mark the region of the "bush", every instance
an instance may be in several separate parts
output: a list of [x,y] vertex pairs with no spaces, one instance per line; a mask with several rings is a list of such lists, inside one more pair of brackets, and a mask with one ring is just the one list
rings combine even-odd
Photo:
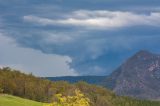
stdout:
[[84,94],[82,94],[80,90],[75,90],[75,96],[62,96],[62,94],[58,94],[56,95],[57,101],[56,101],[52,103],[44,106],[90,106],[90,101],[86,96],[85,98]]

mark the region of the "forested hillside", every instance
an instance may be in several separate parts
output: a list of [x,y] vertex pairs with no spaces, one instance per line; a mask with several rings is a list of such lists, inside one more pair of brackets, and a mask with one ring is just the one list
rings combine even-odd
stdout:
[[[0,88],[1,93],[9,94],[37,101],[45,103],[52,103],[51,106],[55,103],[60,104],[60,106],[66,106],[62,104],[64,103],[59,103],[59,101],[57,98],[57,94],[59,98],[60,99],[76,97],[76,93],[77,89],[80,93],[80,95],[84,95],[85,96],[81,99],[84,100],[83,98],[87,98],[89,101],[89,106],[160,106],[160,102],[149,101],[141,100],[136,100],[131,98],[125,97],[116,96],[113,92],[106,89],[102,87],[94,85],[91,85],[84,82],[79,82],[74,84],[70,84],[66,82],[63,81],[59,82],[53,82],[45,79],[39,78],[36,77],[31,74],[26,74],[20,72],[20,71],[9,69],[11,68],[2,68],[4,69],[0,69]],[[82,105],[77,105],[80,106]]]

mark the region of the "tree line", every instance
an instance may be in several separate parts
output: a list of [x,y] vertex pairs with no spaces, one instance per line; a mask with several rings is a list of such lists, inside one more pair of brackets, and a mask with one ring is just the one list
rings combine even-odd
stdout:
[[35,77],[34,75],[30,74],[26,74],[19,71],[18,70],[14,70],[8,67],[4,67],[6,68],[0,68],[0,93],[3,93],[17,96],[45,103],[59,103],[59,102],[56,96],[57,94],[61,94],[62,99],[63,98],[74,97],[76,96],[74,91],[78,90],[80,92],[83,94],[84,94],[84,98],[88,98],[90,102],[89,103],[90,106],[160,106],[160,102],[156,101],[139,100],[127,97],[123,97],[115,95],[112,91],[108,90],[105,88],[99,86],[93,85],[88,84],[84,82],[80,82],[73,84],[63,81],[56,82],[50,81],[44,78]]

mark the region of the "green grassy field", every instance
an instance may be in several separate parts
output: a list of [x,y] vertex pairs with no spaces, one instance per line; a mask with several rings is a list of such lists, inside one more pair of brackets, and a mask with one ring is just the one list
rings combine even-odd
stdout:
[[43,104],[41,103],[30,100],[24,99],[17,97],[9,95],[0,95],[0,106],[43,106]]

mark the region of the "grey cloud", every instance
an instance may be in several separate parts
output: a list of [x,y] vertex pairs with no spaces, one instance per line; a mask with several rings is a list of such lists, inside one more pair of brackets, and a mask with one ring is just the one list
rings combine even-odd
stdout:
[[[34,50],[32,56],[38,54],[37,58],[44,59],[48,64],[46,67],[51,67],[52,60],[48,59],[50,56],[45,57],[44,55],[52,54],[56,54],[63,60],[55,62],[56,60],[53,61],[53,66],[58,67],[60,63],[64,69],[64,73],[57,73],[54,69],[53,73],[60,75],[69,75],[67,74],[73,75],[77,74],[84,75],[92,74],[93,75],[103,75],[110,72],[120,64],[124,60],[134,52],[140,49],[154,49],[158,48],[159,42],[159,27],[160,23],[159,18],[159,6],[160,2],[155,0],[138,0],[134,1],[124,0],[77,0],[19,0],[0,0],[0,12],[3,19],[3,24],[1,23],[3,29],[7,36],[12,37],[12,39],[16,40],[16,44],[20,47],[17,48],[28,48],[27,51],[31,49]],[[31,69],[32,64],[26,65],[19,64],[20,62],[2,62],[6,65],[16,66],[18,68],[26,70],[30,70],[34,72],[40,69],[34,68]],[[53,71],[47,71],[49,76]],[[38,72],[36,73],[47,74],[46,72]],[[62,58],[60,57],[67,54],[67,57]],[[39,58],[41,53],[44,58]],[[66,64],[66,62],[71,60],[73,61]],[[73,67],[74,71],[65,71],[68,70],[72,70]],[[23,53],[21,49],[19,53]],[[11,61],[5,59],[3,61]],[[24,64],[29,64],[25,62],[22,62]],[[45,70],[49,70],[48,68],[43,69]],[[4,46],[9,44],[7,42]],[[24,58],[23,61],[27,61]],[[36,52],[41,51],[42,53]]]
[[2,33],[0,33],[0,53],[1,57],[0,64],[1,67],[7,66],[11,67],[15,69],[20,69],[28,73],[32,72],[34,74],[38,76],[58,76],[73,75],[77,75],[77,74],[74,69],[70,68],[69,63],[73,62],[72,61],[71,57],[58,55],[52,54],[45,54],[37,50],[29,48],[23,48],[18,46],[14,40],[8,37],[7,37]]
[[100,10],[94,11],[85,10],[81,10],[79,11],[75,11],[72,13],[71,13],[69,17],[64,19],[52,19],[39,17],[30,15],[28,16],[24,16],[24,19],[25,21],[45,26],[50,25],[65,25],[76,26],[85,27],[91,29],[113,29],[121,27],[131,26],[144,25],[155,26],[159,26],[160,22],[159,20],[160,16],[160,13],[158,12],[151,12],[149,15],[145,14],[136,14],[131,12],[115,11]]

